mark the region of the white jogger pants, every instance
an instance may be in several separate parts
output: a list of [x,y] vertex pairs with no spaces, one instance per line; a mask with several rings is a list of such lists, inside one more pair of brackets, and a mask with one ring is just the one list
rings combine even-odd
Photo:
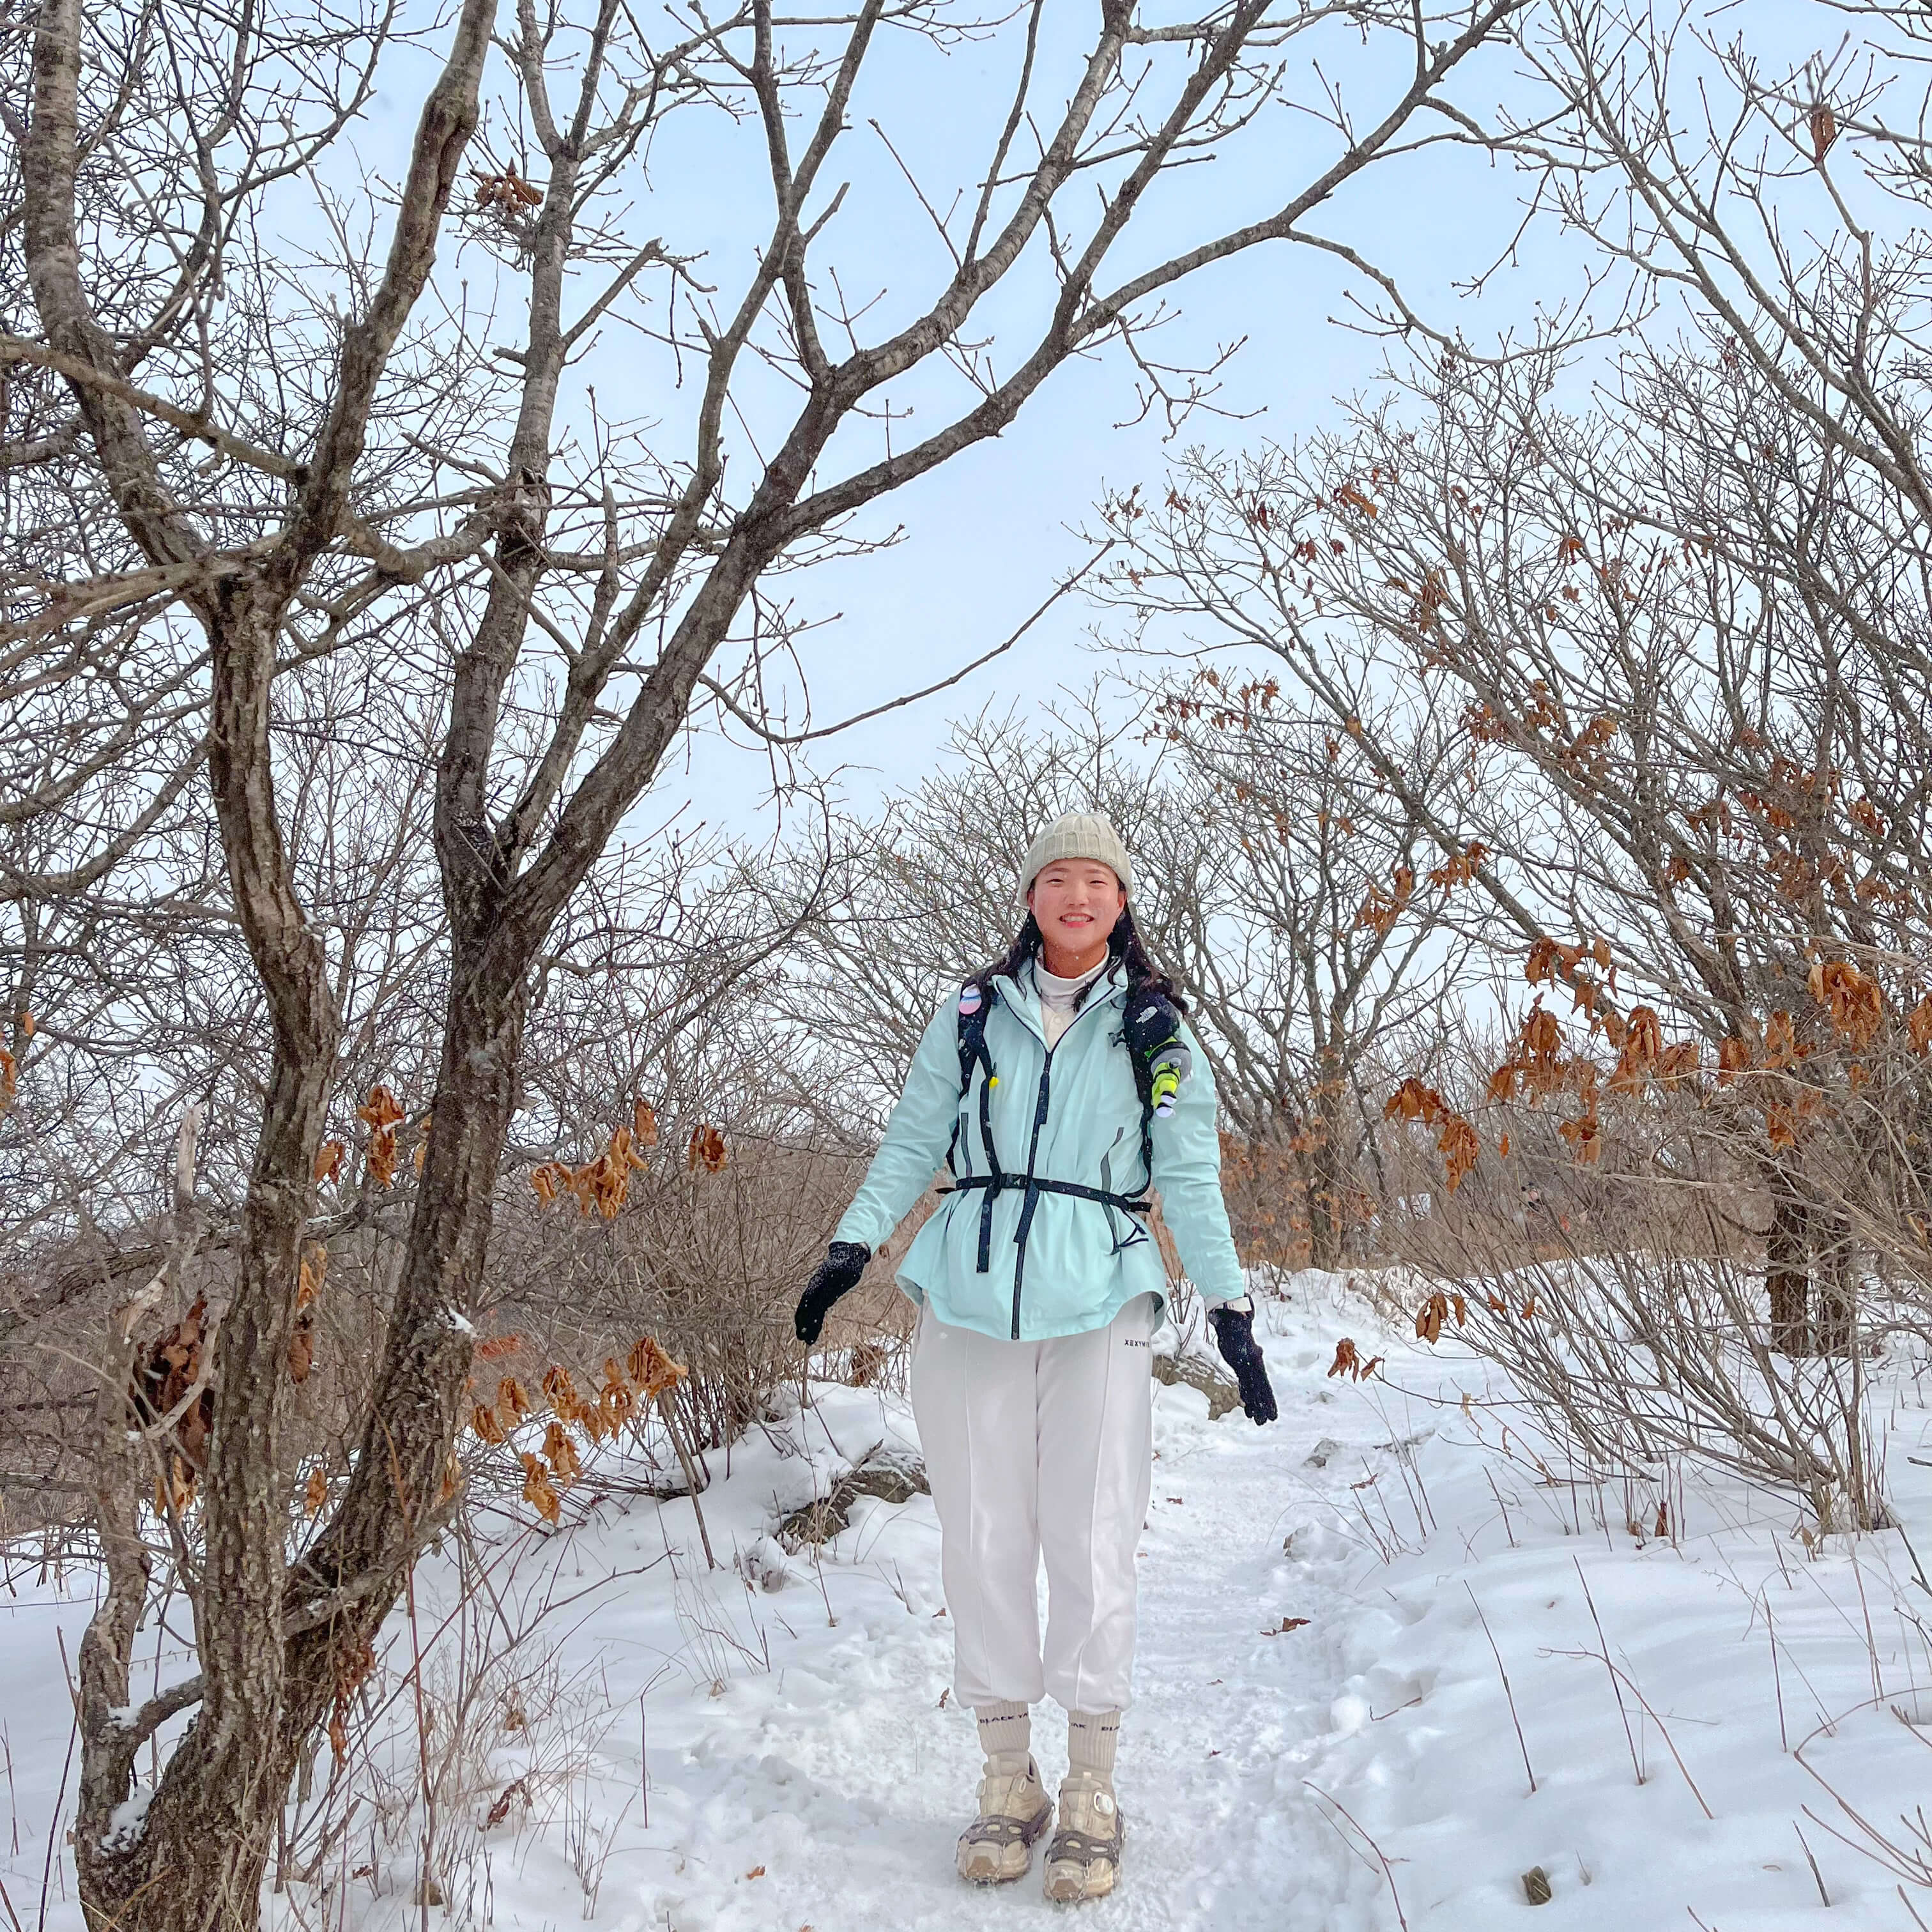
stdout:
[[[942,1532],[942,1579],[956,1645],[955,1696],[965,1706],[1052,1698],[1068,1711],[1104,1712],[1129,1706],[1136,1621],[1136,1552],[1150,1503],[1152,1450],[1150,1340],[1155,1300],[1139,1296],[1105,1329],[1036,1342],[1012,1342],[939,1322],[928,1308],[922,1312],[910,1376],[914,1412]],[[1036,1584],[1043,1554],[1048,1582],[1048,1616],[1042,1652]]]

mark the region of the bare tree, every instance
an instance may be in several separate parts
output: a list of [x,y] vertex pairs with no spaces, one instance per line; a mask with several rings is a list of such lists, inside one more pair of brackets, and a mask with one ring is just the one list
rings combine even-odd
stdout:
[[[370,192],[314,187],[400,32],[385,10],[312,22],[49,0],[8,34],[4,124],[19,213],[6,231],[10,487],[32,511],[9,530],[9,672],[48,694],[14,722],[44,734],[68,671],[101,669],[104,708],[20,796],[25,816],[67,814],[49,866],[14,878],[13,903],[58,902],[158,856],[145,838],[194,820],[189,794],[205,782],[220,844],[220,912],[243,944],[270,1042],[212,1378],[213,1426],[196,1525],[198,1676],[124,1716],[148,1573],[123,1501],[103,1504],[108,1583],[80,1658],[82,1762],[76,1856],[92,1922],[125,1928],[248,1924],[290,1773],[454,1496],[446,1478],[531,1005],[551,934],[700,704],[715,700],[765,731],[766,665],[796,641],[766,579],[851,544],[848,519],[1004,428],[1068,359],[1120,345],[1153,406],[1183,416],[1211,378],[1156,359],[1149,334],[1166,292],[1208,265],[1270,241],[1336,248],[1308,218],[1383,157],[1480,136],[1439,90],[1523,3],[1300,8],[1257,0],[1160,26],[1112,0],[1071,50],[1040,0],[999,28],[936,0],[872,0],[836,18],[666,14],[658,40],[614,0],[577,14],[464,0],[395,188],[386,245]],[[352,1472],[298,1563],[286,1562],[286,1379],[299,1270],[343,1062],[344,1015],[330,943],[304,890],[318,838],[300,733],[334,662],[424,697],[435,725],[422,747],[442,931],[429,1135]],[[998,34],[1010,89],[929,253],[889,294],[899,321],[869,341],[829,255],[847,193],[830,171],[889,40]],[[1112,268],[1162,177],[1233,146],[1287,88],[1283,50],[1364,34],[1406,49],[1404,71],[1366,122],[1309,100],[1332,132],[1328,157],[1258,218],[1223,229],[1195,202],[1175,253]],[[681,109],[722,117],[762,159],[771,205],[751,270],[722,298],[690,256],[636,228]],[[692,407],[674,433],[614,422],[592,400],[584,358],[620,332],[691,380]],[[527,321],[508,342],[435,262],[466,170],[470,260],[496,263],[495,305]],[[172,1716],[196,1713],[134,1822],[125,1811],[136,1754]],[[939,426],[896,446],[885,394],[927,382]],[[1007,316],[996,350],[974,334],[996,290]]]
[[[1149,621],[1206,622],[1216,641],[1254,647],[1363,746],[1393,794],[1412,800],[1441,853],[1468,858],[1522,974],[1491,1099],[1499,1111],[1526,1078],[1575,1107],[1562,1128],[1574,1159],[1595,1162],[1606,1142],[1598,1106],[1656,1112],[1623,1189],[1705,1198],[1709,1252],[1674,1278],[1709,1322],[1698,1351],[1636,1274],[1569,1300],[1575,1345],[1637,1322],[1737,1432],[1769,1406],[1775,1443],[1754,1465],[1867,1522],[1883,1508],[1862,1456],[1859,1359],[1898,1318],[1921,1324],[1927,1268],[1927,755],[1928,654],[1922,119],[1892,106],[1917,80],[1922,24],[1898,9],[1852,9],[1856,38],[1794,68],[1770,71],[1739,38],[1702,41],[1641,10],[1560,4],[1523,41],[1549,111],[1510,142],[1542,202],[1629,279],[1634,304],[1666,320],[1591,363],[1543,350],[1490,362],[1449,348],[1422,357],[1390,393],[1304,448],[1189,464],[1126,562]],[[1452,812],[1428,808],[1395,747],[1378,743],[1366,700],[1390,684],[1432,691],[1460,713],[1483,783]],[[1517,1336],[1507,1358],[1553,1388],[1562,1346],[1543,1361]],[[1736,1219],[1741,1193],[1767,1210],[1748,1231]],[[1480,1114],[1480,1091],[1426,1102]],[[1748,1232],[1763,1265],[1738,1258]]]
[[[1249,1253],[1287,1264],[1334,1268],[1376,1211],[1382,1187],[1372,1173],[1382,1088],[1390,1070],[1417,1055],[1470,950],[1451,909],[1466,870],[1440,859],[1422,821],[1378,779],[1355,733],[1297,707],[1274,678],[1208,670],[1151,685],[1154,720],[1168,748],[1162,797],[1145,838],[1152,869],[1166,878],[1152,926],[1164,955],[1180,964],[1216,1057],[1217,1083],[1239,1147],[1232,1204]],[[1460,734],[1441,730],[1425,706],[1399,698],[1371,712],[1376,737],[1402,764],[1410,794],[1435,806],[1460,782]]]

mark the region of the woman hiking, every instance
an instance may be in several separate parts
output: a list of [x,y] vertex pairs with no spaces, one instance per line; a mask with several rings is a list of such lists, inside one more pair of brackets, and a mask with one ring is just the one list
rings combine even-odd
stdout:
[[[974,1712],[986,1760],[976,1817],[958,1844],[960,1875],[982,1885],[1020,1879],[1055,1814],[1030,1754],[1030,1705],[1048,1694],[1067,1712],[1069,1766],[1045,1868],[1046,1895],[1066,1902],[1104,1897],[1117,1884],[1125,1834],[1112,1780],[1120,1714],[1130,1702],[1138,1542],[1149,1504],[1152,1453],[1150,1340],[1164,1306],[1165,1273],[1145,1223],[1153,1188],[1253,1421],[1276,1414],[1221,1194],[1214,1090],[1172,986],[1148,962],[1129,910],[1132,867],[1111,824],[1099,815],[1067,813],[1034,841],[1018,879],[1027,918],[1004,959],[970,980],[928,1025],[883,1142],[796,1312],[800,1339],[815,1342],[829,1311],[947,1161],[955,1184],[898,1268],[898,1283],[920,1308],[910,1378],[914,1413],[941,1527],[943,1582],[956,1640],[956,1696]],[[1050,1604],[1042,1648],[1035,1583],[1044,1556]]]

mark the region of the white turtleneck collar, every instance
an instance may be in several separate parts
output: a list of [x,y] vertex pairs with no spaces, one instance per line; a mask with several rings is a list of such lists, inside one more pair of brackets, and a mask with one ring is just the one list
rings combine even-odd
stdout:
[[1105,956],[1084,974],[1075,977],[1062,977],[1048,971],[1037,956],[1033,962],[1034,979],[1040,1000],[1042,1030],[1050,1050],[1074,1017],[1081,996],[1106,971],[1110,959]]

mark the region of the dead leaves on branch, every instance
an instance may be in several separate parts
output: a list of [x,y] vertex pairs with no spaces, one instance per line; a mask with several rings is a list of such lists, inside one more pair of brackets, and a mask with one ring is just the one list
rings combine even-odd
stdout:
[[586,1412],[568,1370],[560,1365],[554,1365],[544,1372],[542,1384],[544,1393],[554,1412],[568,1422],[582,1420]]
[[[10,1108],[17,1096],[19,1069],[17,1058],[4,1040],[0,1040],[0,1112]],[[32,1010],[23,1008],[16,1016],[14,1024],[14,1043],[24,1052],[26,1044],[34,1040],[37,1024]]]
[[1450,1295],[1439,1290],[1432,1292],[1421,1306],[1415,1318],[1414,1332],[1417,1338],[1432,1346],[1439,1340],[1443,1328],[1452,1315],[1459,1328],[1466,1322],[1467,1309],[1465,1298],[1460,1292]]
[[[621,1362],[614,1354],[604,1360],[602,1384],[586,1398],[568,1368],[558,1363],[549,1366],[541,1377],[542,1405],[550,1414],[539,1452],[518,1451],[524,1474],[524,1498],[547,1522],[559,1521],[562,1495],[584,1472],[579,1438],[592,1445],[616,1434],[639,1411],[671,1394],[689,1373],[652,1336],[641,1336]],[[518,1427],[543,1413],[525,1384],[513,1374],[500,1378],[494,1402],[476,1401],[469,1421],[472,1433],[488,1447],[504,1447]]]
[[346,1620],[333,1627],[329,1655],[330,1675],[333,1700],[326,1730],[334,1758],[339,1762],[346,1759],[349,1749],[349,1723],[355,1694],[376,1667],[376,1654],[370,1638],[358,1632]]
[[[1830,1076],[1838,1071],[1850,1094],[1864,1092],[1875,1078],[1871,1056],[1888,1037],[1907,1040],[1917,1056],[1932,1055],[1932,994],[1922,997],[1898,1027],[1880,980],[1852,959],[1829,958],[1813,948],[1806,982],[1813,1010],[1802,1014],[1778,1008],[1718,1044],[1714,1090],[1706,1085],[1704,1052],[1696,1040],[1667,1041],[1658,1010],[1640,1004],[1622,1014],[1606,1002],[1616,986],[1613,954],[1603,938],[1562,944],[1546,935],[1535,940],[1525,958],[1524,979],[1532,987],[1568,986],[1593,1039],[1600,1033],[1617,1057],[1606,1072],[1587,1050],[1568,1052],[1561,1024],[1538,997],[1502,1062],[1490,1074],[1486,1097],[1491,1105],[1540,1104],[1565,1091],[1577,1096],[1580,1111],[1556,1128],[1577,1166],[1596,1164],[1605,1145],[1599,1091],[1629,1101],[1654,1094],[1691,1093],[1702,1106],[1717,1092],[1745,1088],[1763,1114],[1766,1142],[1773,1151],[1795,1148],[1805,1123],[1839,1112],[1843,1101]],[[1449,1159],[1448,1186],[1452,1192],[1476,1162],[1474,1135],[1439,1093],[1412,1076],[1389,1099],[1384,1118],[1417,1120],[1443,1130],[1438,1147]],[[1508,1156],[1507,1134],[1497,1151]]]
[[1441,890],[1449,890],[1474,880],[1488,854],[1487,848],[1480,842],[1472,842],[1460,852],[1453,854],[1443,865],[1432,869],[1427,875],[1429,883]]
[[1386,938],[1407,909],[1413,896],[1416,875],[1412,868],[1403,863],[1394,868],[1390,890],[1376,886],[1358,911],[1355,922],[1357,929],[1372,931],[1378,938]]
[[[1437,1290],[1431,1293],[1418,1309],[1414,1318],[1414,1334],[1418,1340],[1435,1346],[1451,1319],[1458,1328],[1467,1326],[1468,1308],[1467,1300],[1461,1292]],[[1510,1306],[1492,1288],[1486,1294],[1486,1306],[1492,1314],[1508,1317]],[[1538,1297],[1532,1293],[1520,1310],[1520,1319],[1526,1322],[1534,1320],[1538,1310]]]
[[1850,962],[1820,959],[1814,960],[1808,976],[1808,986],[1814,1000],[1825,1010],[1838,1034],[1855,1050],[1862,1050],[1870,1044],[1883,1026],[1886,1012],[1882,992],[1877,981]]
[[[643,1154],[658,1144],[659,1132],[654,1112],[640,1100],[634,1105],[632,1125],[614,1130],[605,1150],[596,1160],[574,1168],[558,1160],[545,1162],[532,1171],[531,1183],[541,1204],[548,1208],[566,1195],[575,1199],[580,1213],[588,1214],[594,1209],[606,1220],[614,1219],[627,1198],[630,1174],[649,1167]],[[722,1130],[713,1124],[700,1123],[693,1128],[687,1145],[686,1165],[688,1172],[719,1173],[728,1163],[728,1151]]]
[[[1676,1086],[1695,1076],[1699,1059],[1695,1042],[1666,1043],[1656,1010],[1640,1005],[1624,1017],[1600,1003],[1616,988],[1615,956],[1603,938],[1564,944],[1545,934],[1533,944],[1525,960],[1524,979],[1533,987],[1567,986],[1572,992],[1574,1010],[1587,1016],[1592,1034],[1602,1030],[1619,1055],[1606,1082],[1610,1091],[1634,1094],[1656,1078]],[[1600,1069],[1587,1054],[1568,1053],[1562,1022],[1544,1006],[1540,992],[1510,1044],[1510,1053],[1489,1075],[1486,1099],[1493,1106],[1523,1100],[1538,1106],[1562,1094],[1574,1094],[1580,1104],[1577,1114],[1558,1123],[1557,1131],[1580,1166],[1598,1163],[1604,1144],[1600,1108]],[[1438,1148],[1447,1156],[1447,1186],[1452,1192],[1476,1164],[1480,1145],[1473,1125],[1454,1113],[1440,1094],[1412,1078],[1396,1090],[1384,1114],[1446,1124]],[[1509,1145],[1507,1133],[1498,1142],[1498,1155],[1507,1158]],[[1600,980],[1584,970],[1587,962],[1604,976]]]
[[394,1184],[397,1161],[396,1127],[406,1116],[389,1087],[380,1084],[371,1088],[368,1098],[357,1111],[357,1117],[372,1130],[364,1159],[368,1174],[377,1185],[386,1190]]
[[544,1521],[556,1526],[560,1518],[561,1497],[544,1464],[535,1455],[524,1451],[520,1458],[526,1476],[522,1492],[524,1500],[532,1507]]
[[1352,1338],[1344,1337],[1338,1340],[1334,1358],[1326,1373],[1328,1378],[1342,1375],[1357,1382],[1372,1376],[1383,1365],[1384,1358],[1378,1355],[1364,1361]]
[[[1374,886],[1356,914],[1355,929],[1372,932],[1378,939],[1386,939],[1410,908],[1417,891],[1418,876],[1413,867],[1404,861],[1394,868],[1388,887]],[[1445,895],[1474,880],[1489,853],[1480,842],[1472,842],[1426,874],[1426,884]],[[1353,830],[1348,821],[1343,820],[1343,826]]]
[[289,1342],[287,1359],[291,1379],[298,1385],[306,1381],[312,1370],[314,1352],[315,1304],[322,1287],[328,1260],[328,1249],[319,1244],[311,1244],[303,1253],[299,1266],[295,1324]]
[[475,185],[475,206],[478,211],[494,212],[503,214],[520,214],[542,206],[545,191],[522,177],[514,164],[506,164],[500,172],[472,170]]
[[688,1377],[688,1369],[674,1361],[654,1339],[646,1335],[634,1346],[626,1364],[632,1381],[640,1388],[647,1400],[653,1401]]
[[1567,1078],[1561,1026],[1556,1016],[1543,1008],[1539,1000],[1527,1017],[1515,1040],[1510,1055],[1490,1073],[1487,1096],[1492,1102],[1508,1102],[1521,1094],[1538,1101],[1560,1090]]
[[[407,1118],[406,1112],[389,1085],[380,1083],[372,1086],[355,1117],[370,1130],[364,1160],[366,1175],[376,1186],[387,1190],[394,1184],[398,1166],[398,1130]],[[319,1147],[312,1166],[311,1178],[316,1186],[340,1184],[349,1149],[346,1141],[332,1137]],[[432,1118],[426,1114],[419,1124],[412,1158],[413,1169],[419,1176],[424,1168]]]
[[[199,1295],[178,1321],[163,1330],[134,1360],[127,1396],[135,1426],[156,1438],[162,1460],[154,1480],[156,1513],[181,1514],[193,1504],[199,1480],[206,1470],[214,1414],[212,1355],[218,1322],[210,1317],[207,1297]],[[284,1358],[291,1382],[305,1383],[314,1366],[316,1308],[325,1282],[328,1256],[326,1246],[310,1243],[301,1253],[294,1291],[293,1318]],[[327,1477],[319,1468],[308,1478],[304,1504],[313,1515],[327,1498]]]
[[1402,1083],[1384,1106],[1384,1118],[1416,1121],[1437,1132],[1437,1150],[1445,1156],[1446,1186],[1452,1195],[1476,1163],[1479,1147],[1474,1128],[1468,1120],[1450,1108],[1439,1093],[1412,1076]]
[[1932,994],[1928,994],[1921,999],[1911,1011],[1907,1020],[1908,1034],[1915,1051],[1922,1056],[1932,1048]]
[[562,1421],[554,1418],[547,1427],[541,1454],[559,1483],[566,1487],[574,1482],[582,1471],[574,1440]]
[[[1607,997],[1615,997],[1616,972],[1609,943],[1601,938],[1570,945],[1561,944],[1546,935],[1534,941],[1525,962],[1525,979],[1532,986],[1548,984],[1553,989],[1560,982],[1572,993],[1573,1012],[1584,1013],[1594,1025],[1599,1022],[1598,1006]],[[1600,982],[1582,969],[1586,958],[1606,976]]]
[[[605,1220],[614,1219],[627,1200],[631,1174],[648,1168],[644,1154],[657,1145],[660,1136],[655,1114],[649,1104],[640,1100],[634,1103],[632,1125],[614,1129],[604,1151],[593,1160],[575,1168],[555,1159],[542,1164],[531,1172],[532,1184],[541,1204],[547,1208],[567,1195],[575,1200],[582,1215],[595,1210]],[[715,1128],[700,1128],[695,1132],[709,1134],[716,1138],[716,1162],[711,1172],[724,1163],[723,1137]]]
[[[1167,721],[1158,728],[1169,742],[1179,742],[1186,734],[1185,727],[1198,720],[1207,723],[1216,731],[1247,730],[1271,712],[1281,692],[1279,680],[1273,677],[1234,680],[1210,666],[1196,673],[1192,683],[1192,694],[1175,693],[1164,697],[1156,706],[1156,716]],[[1284,844],[1287,842],[1287,829],[1278,822],[1277,833]],[[1234,787],[1238,797],[1248,795],[1244,788]]]
[[162,1444],[163,1466],[155,1478],[155,1508],[158,1514],[181,1513],[191,1504],[198,1479],[205,1469],[214,1409],[213,1391],[207,1386],[206,1354],[213,1339],[206,1296],[198,1297],[178,1322],[161,1333],[136,1364],[130,1395],[130,1407],[140,1428],[152,1430],[172,1418]]
[[1838,136],[1839,129],[1834,112],[1829,103],[1821,100],[1814,104],[1808,112],[1808,125],[1812,145],[1812,154],[1814,162],[1821,166]]

